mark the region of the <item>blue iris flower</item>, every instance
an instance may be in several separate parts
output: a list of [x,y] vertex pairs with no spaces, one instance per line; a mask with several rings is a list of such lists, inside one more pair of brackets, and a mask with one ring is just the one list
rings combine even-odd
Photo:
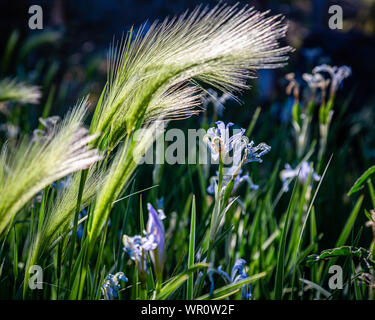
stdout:
[[165,233],[162,221],[165,217],[164,213],[162,209],[155,210],[153,206],[148,202],[148,221],[146,229],[144,232],[144,236],[138,235],[131,237],[124,235],[122,240],[124,246],[123,250],[128,253],[131,259],[137,262],[140,273],[147,271],[146,258],[146,253],[149,252],[157,274],[160,275],[162,271],[165,239]]
[[149,202],[147,205],[149,216],[148,215],[147,232],[148,234],[154,236],[155,241],[157,245],[156,250],[150,251],[151,257],[157,273],[160,275],[162,271],[163,267],[164,248],[165,240],[165,233],[164,226],[162,220],[166,218],[163,210],[159,209],[157,212],[154,208]]
[[252,162],[258,162],[260,163],[264,161],[261,158],[271,150],[271,147],[269,146],[265,143],[261,143],[256,146],[255,145],[254,141],[251,141],[246,147],[247,154],[246,161],[245,163]]
[[[216,273],[220,275],[228,284],[231,283],[236,283],[247,278],[248,278],[248,274],[244,270],[244,266],[247,262],[243,259],[238,259],[235,263],[232,269],[231,276],[228,275],[222,268],[222,266],[220,266],[216,269],[211,269],[208,273],[209,279],[211,284],[210,287],[210,293],[211,295],[214,290],[214,282],[213,275]],[[241,294],[242,298],[247,300],[251,298],[252,296],[250,283],[242,287]]]
[[[249,175],[248,174],[242,175],[242,170],[241,168],[238,172],[238,173],[234,179],[234,182],[232,191],[232,195],[234,195],[236,191],[243,182],[247,182],[250,186],[250,190],[258,190],[260,186],[253,184],[253,183]],[[232,178],[233,175],[237,168],[236,167],[232,167],[224,174],[222,183],[222,187],[220,191],[221,194],[224,194],[227,186]],[[220,172],[216,171],[216,176],[211,177],[210,180],[210,184],[207,188],[207,193],[212,194],[210,195],[215,195],[215,188],[217,187],[219,178],[218,177],[219,173]]]
[[108,274],[104,280],[103,284],[101,288],[101,291],[104,297],[104,299],[108,300],[112,300],[116,298],[118,298],[118,292],[121,288],[121,282],[125,282],[124,283],[128,282],[128,278],[125,276],[123,272],[119,272],[114,275],[110,274]]

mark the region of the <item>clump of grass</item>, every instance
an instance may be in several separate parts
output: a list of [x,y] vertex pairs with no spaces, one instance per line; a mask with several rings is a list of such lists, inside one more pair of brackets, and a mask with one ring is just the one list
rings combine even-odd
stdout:
[[198,8],[190,13],[187,12],[181,16],[152,25],[143,37],[143,27],[134,35],[131,30],[126,38],[118,47],[114,46],[109,57],[108,83],[105,89],[104,98],[97,111],[92,126],[93,132],[100,132],[102,137],[110,131],[109,146],[114,147],[124,135],[139,127],[144,123],[160,117],[165,119],[183,117],[195,113],[190,110],[197,105],[199,96],[193,96],[200,91],[196,81],[201,81],[224,91],[232,92],[249,87],[246,80],[254,76],[254,71],[261,68],[276,68],[283,65],[292,49],[288,46],[280,47],[278,40],[285,36],[287,26],[282,23],[282,17],[278,16],[267,17],[267,13],[262,13],[246,8],[240,9],[236,6],[219,5],[212,10]]
[[41,97],[41,92],[38,86],[31,85],[21,81],[17,81],[16,79],[11,79],[7,78],[0,81],[0,102],[4,102],[8,101],[17,102],[25,104],[38,104]]
[[146,152],[163,131],[164,126],[164,122],[158,120],[148,127],[143,129],[141,137],[137,139],[131,137],[125,142],[117,153],[109,169],[102,187],[97,194],[95,207],[92,216],[92,223],[89,228],[88,233],[88,237],[89,241],[95,241],[109,216],[110,210],[124,188],[129,182],[138,164],[139,160]]
[[48,134],[40,136],[32,141],[25,139],[21,141],[15,150],[9,150],[5,144],[2,150],[0,160],[0,165],[2,169],[0,177],[0,234],[4,231],[19,210],[38,192],[55,181],[65,176],[74,172],[89,168],[93,164],[101,159],[101,157],[96,149],[89,148],[88,144],[95,139],[94,135],[89,135],[88,130],[83,127],[83,120],[86,113],[86,102],[82,101],[78,106],[69,113],[61,124],[57,124]]

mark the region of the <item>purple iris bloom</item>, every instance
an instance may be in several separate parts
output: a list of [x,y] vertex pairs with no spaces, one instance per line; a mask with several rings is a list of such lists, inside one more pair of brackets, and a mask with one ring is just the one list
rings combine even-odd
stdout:
[[[237,176],[234,178],[234,182],[232,191],[232,195],[234,195],[236,191],[243,182],[247,182],[250,186],[250,190],[258,190],[260,186],[253,184],[253,183],[248,174],[242,175],[242,170],[241,168],[238,172]],[[237,167],[231,167],[226,172],[223,177],[222,186],[220,193],[223,195],[227,186],[232,178],[234,173],[237,169]],[[219,173],[220,172],[216,171],[216,176],[211,177],[210,180],[210,184],[207,188],[207,193],[212,194],[210,195],[215,195],[215,189],[218,184],[219,177],[218,179],[218,177]]]
[[128,282],[128,278],[125,276],[123,272],[119,272],[114,275],[110,274],[106,276],[102,285],[101,290],[105,300],[112,300],[116,298],[118,298],[118,292],[121,288],[121,282],[125,283]]
[[156,211],[150,203],[148,203],[147,206],[149,214],[148,218],[147,227],[147,234],[153,236],[157,246],[154,250],[150,251],[152,261],[158,274],[161,275],[162,271],[163,263],[163,259],[165,240],[165,233],[164,226],[162,221],[165,217],[164,212],[161,210]]
[[146,231],[143,231],[144,236],[138,235],[131,237],[124,235],[122,240],[124,246],[123,250],[127,252],[132,260],[137,262],[140,274],[144,276],[147,269],[147,261],[146,256],[148,251],[149,252],[154,265],[156,274],[160,277],[162,273],[165,236],[164,227],[162,221],[165,217],[163,210],[160,209],[156,211],[149,202],[147,206],[149,214]]
[[245,137],[244,138],[245,129],[241,129],[231,136],[230,135],[230,128],[234,124],[230,122],[226,124],[222,121],[216,121],[217,128],[213,127],[208,129],[206,134],[203,140],[206,144],[210,150],[212,159],[214,161],[216,161],[221,157],[225,163],[229,156],[229,152],[234,148],[236,149],[234,151],[236,155],[234,158],[238,157],[242,151],[245,145],[243,141]]
[[245,163],[254,162],[258,162],[260,163],[264,161],[260,158],[263,156],[268,153],[271,149],[272,148],[265,143],[261,143],[256,146],[254,146],[254,141],[252,141],[246,146],[247,152],[247,158]]
[[288,164],[285,165],[285,169],[280,172],[280,178],[282,181],[283,185],[283,189],[286,193],[289,189],[289,184],[294,177],[298,176],[298,180],[300,184],[304,185],[306,182],[311,171],[312,171],[311,176],[311,185],[313,181],[319,181],[321,177],[313,170],[312,164],[311,164],[306,161],[304,161],[298,166],[294,169]]
[[123,238],[124,251],[127,252],[132,260],[137,262],[140,274],[143,276],[147,270],[146,257],[147,252],[150,252],[156,248],[157,244],[153,235],[146,234],[144,237],[138,235],[131,237],[124,235]]
[[[231,276],[229,276],[226,272],[222,270],[222,266],[220,266],[216,269],[211,269],[208,274],[211,285],[210,286],[210,293],[211,295],[214,289],[214,283],[213,274],[216,273],[220,275],[227,283],[236,283],[247,278],[248,278],[248,274],[244,270],[244,266],[247,262],[243,259],[238,259],[235,263],[232,269]],[[241,295],[243,299],[250,299],[252,296],[251,290],[251,286],[249,284],[242,286]]]

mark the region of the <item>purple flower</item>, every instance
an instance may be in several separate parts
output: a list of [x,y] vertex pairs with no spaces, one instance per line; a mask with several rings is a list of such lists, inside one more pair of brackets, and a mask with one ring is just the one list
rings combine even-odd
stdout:
[[103,284],[101,288],[101,291],[104,297],[104,299],[108,300],[112,300],[118,297],[118,292],[120,288],[121,290],[121,285],[120,281],[125,283],[128,282],[128,278],[125,276],[123,272],[119,272],[114,275],[110,274],[108,274],[105,278]]
[[[238,173],[234,179],[234,183],[232,193],[232,195],[234,195],[236,191],[243,182],[247,182],[249,185],[251,190],[256,190],[260,187],[259,186],[254,184],[253,183],[249,175],[248,174],[242,175],[242,170],[241,168],[238,172]],[[232,178],[233,175],[237,168],[235,167],[230,167],[223,176],[222,187],[220,193],[223,195],[227,186]],[[210,180],[210,184],[207,189],[207,192],[212,195],[215,195],[215,189],[217,188],[218,182],[218,171],[217,171],[215,176],[211,177]]]
[[147,230],[143,232],[145,236],[138,235],[131,237],[124,235],[122,240],[124,246],[123,250],[127,252],[132,260],[137,262],[140,274],[144,276],[147,269],[147,252],[149,252],[156,271],[157,275],[161,277],[162,272],[164,248],[165,236],[164,227],[161,220],[165,218],[164,212],[160,208],[157,212],[149,202],[147,206],[149,214],[147,226]]
[[[216,269],[211,269],[208,274],[211,285],[210,286],[210,293],[211,295],[214,289],[214,285],[213,274],[216,273],[220,275],[227,283],[236,283],[247,278],[248,278],[248,274],[244,270],[244,266],[247,262],[243,259],[238,259],[235,263],[232,269],[231,276],[229,276],[226,272],[222,270],[222,266],[220,266],[215,270]],[[251,286],[249,284],[245,284],[247,285],[242,286],[241,295],[243,299],[250,299],[252,296],[251,290]]]
[[137,262],[138,267],[140,274],[144,274],[147,270],[146,259],[146,255],[148,251],[154,250],[157,246],[154,235],[147,235],[147,233],[145,237],[138,235],[131,237],[124,235],[123,238],[123,243],[124,247],[123,250],[127,252],[132,260]]
[[161,275],[162,271],[163,263],[163,259],[165,239],[165,233],[164,226],[162,220],[166,217],[163,211],[159,209],[158,213],[149,202],[147,206],[149,214],[148,218],[147,227],[147,234],[153,237],[156,244],[156,248],[150,252],[151,258],[155,268],[157,274]]
[[264,161],[260,158],[263,156],[268,153],[271,149],[272,148],[265,143],[261,143],[256,146],[254,146],[254,141],[251,141],[246,147],[246,159],[245,163],[254,162],[258,162],[260,163]]
[[[248,278],[248,274],[244,271],[244,266],[246,263],[245,259],[240,259],[235,262],[234,268],[233,266],[231,277],[232,283],[235,283],[245,279]],[[252,297],[251,288],[249,284],[248,285],[244,285],[242,288],[241,295],[243,299],[249,299]]]
[[325,88],[329,83],[324,78],[320,73],[316,73],[312,74],[304,73],[302,77],[306,82],[311,90],[315,90],[318,88]]
[[311,164],[310,164],[306,161],[304,161],[298,166],[294,169],[288,164],[285,165],[285,169],[280,172],[280,178],[282,181],[283,185],[283,189],[286,193],[289,189],[289,184],[292,179],[297,176],[298,176],[298,180],[301,185],[305,184],[310,173],[311,170],[312,172],[311,177],[311,181],[318,181],[320,180],[320,176],[314,172],[314,170]]
[[208,129],[203,141],[206,143],[210,150],[212,159],[213,161],[217,161],[220,157],[225,163],[229,156],[229,152],[235,147],[235,152],[234,159],[242,151],[244,144],[243,140],[244,138],[245,129],[235,130],[238,132],[230,136],[229,129],[234,124],[230,122],[226,125],[221,121],[216,121],[217,128],[210,128]]
[[318,66],[313,69],[313,73],[320,73],[325,72],[329,74],[331,78],[331,94],[334,95],[339,88],[344,79],[350,76],[352,72],[351,68],[347,66],[342,66],[340,67],[323,64],[323,65]]

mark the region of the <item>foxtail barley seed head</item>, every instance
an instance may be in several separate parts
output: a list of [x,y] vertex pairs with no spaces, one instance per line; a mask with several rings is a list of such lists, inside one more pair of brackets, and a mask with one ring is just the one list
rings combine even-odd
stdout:
[[88,135],[88,130],[82,127],[84,118],[86,111],[86,99],[66,117],[62,123],[56,126],[49,138],[36,140],[30,142],[25,140],[21,142],[16,151],[11,151],[4,147],[1,154],[0,161],[0,166],[7,169],[0,176],[0,233],[3,232],[13,215],[17,213],[35,194],[53,182],[65,176],[74,172],[89,168],[93,164],[101,159],[101,157],[96,149],[91,149],[88,145],[96,138],[95,135]]
[[261,13],[252,8],[222,5],[220,4],[211,10],[198,8],[193,11],[171,19],[167,19],[160,23],[155,22],[143,36],[143,27],[135,35],[131,31],[123,42],[112,48],[109,57],[108,83],[104,100],[101,104],[92,130],[104,134],[111,130],[111,145],[116,145],[121,137],[147,122],[160,117],[165,119],[184,118],[196,112],[195,107],[200,104],[200,88],[196,81],[200,81],[226,92],[234,92],[248,87],[246,80],[253,77],[256,70],[263,68],[275,68],[283,66],[292,48],[288,46],[280,46],[279,41],[285,36],[287,29],[281,16],[268,16],[268,12]]
[[38,104],[41,96],[41,92],[39,87],[28,84],[24,82],[17,81],[16,79],[9,79],[7,78],[0,81],[0,101],[6,101],[17,102],[27,104],[27,103],[32,104]]

